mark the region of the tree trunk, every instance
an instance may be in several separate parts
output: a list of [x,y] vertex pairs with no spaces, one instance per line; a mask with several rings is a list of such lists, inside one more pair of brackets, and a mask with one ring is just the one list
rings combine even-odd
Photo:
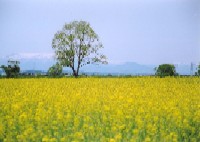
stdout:
[[78,72],[76,72],[76,71],[72,66],[73,75],[76,79],[78,76]]
[[75,72],[74,75],[75,79],[76,78],[78,77],[78,73]]

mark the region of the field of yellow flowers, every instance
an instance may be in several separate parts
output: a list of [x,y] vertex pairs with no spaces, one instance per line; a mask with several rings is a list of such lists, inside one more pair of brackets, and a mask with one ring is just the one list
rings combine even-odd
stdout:
[[55,142],[87,141],[90,142],[96,141],[105,142],[155,142],[189,142],[200,142],[200,78],[167,78],[141,77],[139,78],[82,78],[42,79],[0,79],[0,141],[7,142],[19,141]]

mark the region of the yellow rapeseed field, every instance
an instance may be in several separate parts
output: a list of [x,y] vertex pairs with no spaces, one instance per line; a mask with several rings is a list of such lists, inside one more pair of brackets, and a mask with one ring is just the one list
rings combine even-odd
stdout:
[[73,78],[51,79],[0,79],[0,141],[7,142],[13,142],[17,141],[22,142],[30,141],[45,142],[72,142],[86,141],[91,142],[95,141],[108,142],[155,142],[190,142],[200,142],[200,78],[167,78],[141,77],[139,78],[81,78],[77,79]]

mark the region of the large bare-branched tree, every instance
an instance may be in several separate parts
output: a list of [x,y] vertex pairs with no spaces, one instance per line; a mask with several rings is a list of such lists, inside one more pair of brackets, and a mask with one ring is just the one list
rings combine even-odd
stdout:
[[91,27],[90,24],[84,21],[74,21],[72,22],[64,25],[63,29],[55,34],[52,42],[52,46],[55,51],[56,58],[60,64],[64,67],[69,67],[72,69],[73,73],[74,76],[77,77],[79,73],[79,69],[83,66],[89,64],[98,63],[107,64],[106,57],[105,55],[99,53],[99,49],[103,48],[103,44],[99,41],[99,37],[98,36]]

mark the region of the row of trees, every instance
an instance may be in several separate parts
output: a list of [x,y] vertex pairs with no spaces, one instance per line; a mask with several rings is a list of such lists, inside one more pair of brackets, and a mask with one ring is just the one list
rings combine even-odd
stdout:
[[[156,68],[155,69],[156,73],[154,74],[157,76],[163,77],[168,76],[176,76],[179,74],[176,71],[175,66],[171,64],[164,64],[160,65]],[[20,75],[20,71],[19,62],[17,61],[8,61],[8,66],[2,65],[1,67],[5,72],[7,77],[10,78],[18,77]],[[56,63],[56,64],[49,68],[47,75],[51,77],[60,77],[62,76],[63,66],[58,63]],[[199,64],[196,72],[195,73],[196,76],[200,76],[200,64]],[[9,63],[12,62],[12,65]]]
[[[163,77],[168,76],[176,76],[180,75],[176,72],[176,69],[174,65],[170,64],[162,64],[160,65],[156,68],[155,69],[156,73],[154,74],[157,76]],[[62,72],[62,66],[60,64],[56,63],[56,64],[49,68],[48,73],[48,75],[55,77],[57,76],[61,76]],[[200,63],[197,69],[197,73],[196,71],[195,75],[200,76]]]

